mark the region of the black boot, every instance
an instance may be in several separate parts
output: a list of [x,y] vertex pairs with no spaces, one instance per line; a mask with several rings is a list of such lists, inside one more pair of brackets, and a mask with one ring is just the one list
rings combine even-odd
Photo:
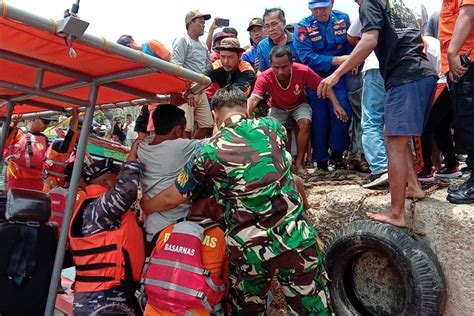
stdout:
[[335,170],[343,169],[345,168],[344,163],[343,156],[343,152],[338,152],[334,151],[333,153],[332,151],[331,157],[335,167]]
[[323,161],[325,162],[318,162],[317,165],[317,169],[321,171],[327,171],[325,172],[329,171],[328,166],[328,161]]

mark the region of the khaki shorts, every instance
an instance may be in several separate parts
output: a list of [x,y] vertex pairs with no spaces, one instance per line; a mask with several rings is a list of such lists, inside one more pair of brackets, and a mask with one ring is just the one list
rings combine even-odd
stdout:
[[195,96],[195,105],[196,106],[192,107],[187,104],[184,104],[178,107],[185,111],[185,117],[187,122],[186,127],[186,132],[193,132],[196,124],[198,128],[214,128],[214,120],[211,112],[209,103],[205,92]]
[[303,103],[291,110],[280,109],[275,107],[270,108],[269,116],[279,121],[282,125],[287,126],[287,124],[291,125],[290,118],[297,122],[302,119],[308,119],[310,122],[312,119],[312,111],[311,107],[307,104]]

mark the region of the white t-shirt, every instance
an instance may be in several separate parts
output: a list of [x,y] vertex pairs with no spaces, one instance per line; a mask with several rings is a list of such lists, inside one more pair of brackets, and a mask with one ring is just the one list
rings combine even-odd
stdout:
[[[362,72],[364,72],[373,69],[379,69],[379,62],[377,57],[374,51],[366,58]],[[362,35],[361,31],[362,29],[362,25],[360,19],[357,17],[358,18],[354,19],[348,30],[348,34],[353,37],[359,37],[359,39]]]
[[425,52],[431,64],[438,74],[441,72],[441,45],[439,40],[433,37],[429,36],[423,36],[423,40],[424,40],[426,46],[425,48]]
[[127,125],[126,139],[131,139],[133,140],[137,138],[137,132],[134,131],[135,127],[135,123],[133,120],[131,123]]

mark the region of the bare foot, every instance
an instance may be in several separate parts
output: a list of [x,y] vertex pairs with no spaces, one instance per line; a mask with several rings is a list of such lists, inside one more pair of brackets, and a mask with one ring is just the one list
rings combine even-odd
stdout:
[[426,195],[424,191],[420,188],[412,188],[408,187],[406,191],[406,198],[409,199],[419,199],[419,200],[423,199]]
[[404,215],[400,217],[395,216],[394,212],[390,210],[386,210],[379,213],[369,213],[371,212],[366,213],[369,219],[376,221],[393,225],[399,227],[405,228],[406,226]]

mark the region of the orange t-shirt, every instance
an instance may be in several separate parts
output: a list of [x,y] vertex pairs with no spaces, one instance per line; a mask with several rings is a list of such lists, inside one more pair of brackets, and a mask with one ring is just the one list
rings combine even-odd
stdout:
[[[221,277],[224,282],[228,285],[228,260],[226,252],[226,244],[224,232],[220,227],[214,227],[205,231],[202,244],[202,254],[204,267],[210,271],[212,275]],[[148,304],[147,304],[144,312],[144,316],[174,316],[178,314],[158,309]],[[174,225],[170,225],[160,233],[153,253],[162,247],[164,243],[169,237],[173,229]],[[191,308],[187,310],[195,315],[210,315],[208,311],[203,307],[199,307],[197,308]]]
[[165,45],[160,42],[156,40],[151,40],[146,43],[153,53],[155,54],[164,60],[169,62],[171,59],[171,54],[169,50],[167,49]]
[[[460,8],[465,5],[474,5],[474,0],[443,0],[442,8],[440,13],[439,30],[439,37],[441,44],[441,69],[443,74],[446,74],[449,70],[449,66],[447,58],[447,52],[452,36],[454,32],[455,25],[459,15]],[[464,53],[470,48],[474,48],[474,28],[470,35],[464,44],[460,52],[460,56]],[[474,49],[471,53],[471,60],[474,61]]]

